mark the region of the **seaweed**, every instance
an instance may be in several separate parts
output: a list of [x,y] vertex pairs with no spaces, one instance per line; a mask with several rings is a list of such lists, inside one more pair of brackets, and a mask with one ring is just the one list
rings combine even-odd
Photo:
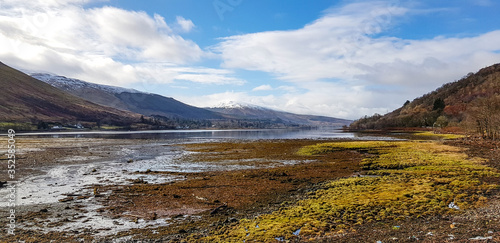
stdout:
[[284,206],[273,212],[253,218],[243,219],[237,224],[213,231],[203,240],[228,242],[241,241],[273,242],[277,239],[289,240],[300,239],[311,239],[335,234],[362,224],[390,220],[395,221],[440,215],[458,214],[464,210],[481,206],[486,202],[488,197],[494,190],[498,189],[498,185],[486,182],[484,178],[500,176],[497,170],[486,166],[484,159],[468,157],[462,149],[432,141],[358,141],[354,142],[344,142],[322,143],[303,147],[297,153],[303,156],[318,156],[338,151],[353,150],[364,153],[365,157],[361,163],[364,170],[363,175],[335,180],[325,184],[321,189],[311,193],[309,197],[289,206]]

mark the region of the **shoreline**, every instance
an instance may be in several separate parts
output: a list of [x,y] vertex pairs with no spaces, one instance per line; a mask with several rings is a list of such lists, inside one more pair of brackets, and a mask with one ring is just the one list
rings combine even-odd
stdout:
[[[64,241],[75,241],[79,239],[102,241],[117,239],[167,240],[179,243],[188,238],[192,240],[214,234],[214,230],[234,227],[244,220],[271,213],[294,205],[298,202],[305,199],[328,183],[340,178],[358,177],[364,173],[359,163],[367,155],[359,151],[341,151],[312,158],[307,156],[298,155],[297,151],[303,147],[323,143],[342,143],[354,141],[337,139],[331,140],[292,139],[284,140],[205,141],[200,143],[172,143],[168,145],[189,153],[182,154],[175,159],[194,164],[208,164],[230,166],[239,166],[247,169],[205,171],[197,172],[165,172],[154,170],[135,172],[138,176],[179,176],[180,180],[163,183],[151,183],[139,180],[126,185],[94,185],[59,202],[48,204],[25,206],[19,206],[18,215],[18,225],[32,225],[25,229],[18,228],[16,237],[9,236],[6,240],[22,240],[24,235],[32,235],[27,239],[39,242],[49,238]],[[492,195],[485,207],[467,211],[463,214],[397,222],[357,226],[344,232],[345,238],[334,238],[341,242],[356,239],[363,240],[372,239],[361,237],[360,232],[368,233],[375,229],[390,235],[411,234],[406,229],[423,227],[430,221],[430,225],[453,224],[448,221],[466,222],[474,216],[476,221],[481,222],[494,216],[493,225],[498,222],[499,215],[494,212],[499,199]],[[141,146],[156,141],[104,139],[76,139],[81,142],[86,141],[87,145],[103,144],[102,151],[91,151],[100,156],[110,158],[115,156],[109,148],[118,149],[129,146]],[[54,159],[42,166],[51,166],[57,164],[54,160],[81,153],[67,142],[72,139],[58,139],[67,141],[58,148],[59,153],[53,153],[56,143],[49,143],[39,149],[46,151],[26,151],[27,158],[32,158],[30,153]],[[475,157],[487,154],[488,150],[474,149],[474,144],[461,144],[460,140],[450,140],[442,142],[454,146],[464,146],[468,154]],[[459,231],[463,238],[455,232],[455,239],[473,238],[466,233],[467,225],[461,222]],[[91,228],[78,227],[78,223],[87,220],[88,224],[100,222],[104,227]],[[397,224],[407,228],[398,231],[393,229],[387,224]],[[499,232],[495,231],[489,235],[488,231],[481,233],[485,237],[498,237]],[[489,156],[490,162],[498,158],[498,151],[494,151],[496,155]],[[5,212],[1,211],[0,224],[4,224]],[[488,213],[483,216],[472,213],[482,210]],[[74,230],[66,226],[72,224],[77,226]],[[156,142],[160,148],[167,143]],[[40,231],[40,227],[53,230]],[[54,229],[63,230],[59,234]],[[108,219],[99,222],[99,218]],[[478,232],[471,229],[471,234]],[[433,229],[435,235],[440,234]]]

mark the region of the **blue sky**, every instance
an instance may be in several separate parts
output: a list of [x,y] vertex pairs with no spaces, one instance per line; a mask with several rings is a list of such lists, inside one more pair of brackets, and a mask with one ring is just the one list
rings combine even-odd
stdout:
[[385,113],[399,107],[407,100],[411,100],[483,67],[500,62],[500,2],[491,0],[419,1],[392,0],[382,1],[228,0],[153,0],[145,1],[123,0],[36,0],[32,1],[0,0],[0,61],[28,72],[47,72],[97,83],[127,87],[172,97],[189,104],[204,107],[231,101],[253,104],[296,113],[322,115],[353,119],[376,113]]

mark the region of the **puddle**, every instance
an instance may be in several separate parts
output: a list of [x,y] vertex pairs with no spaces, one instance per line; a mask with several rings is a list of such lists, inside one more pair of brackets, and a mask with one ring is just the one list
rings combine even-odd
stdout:
[[[135,223],[128,218],[111,218],[101,214],[98,209],[102,207],[98,200],[93,196],[92,185],[123,185],[132,184],[132,180],[142,180],[151,184],[159,184],[186,179],[181,175],[175,175],[136,173],[149,171],[178,172],[188,173],[214,171],[248,169],[272,167],[308,162],[309,161],[291,161],[283,160],[263,161],[259,159],[231,160],[220,162],[191,162],[183,161],[183,157],[194,152],[184,151],[166,144],[149,144],[141,145],[125,146],[112,151],[114,160],[102,161],[103,157],[95,156],[70,156],[59,159],[60,165],[42,168],[43,175],[27,177],[16,184],[16,203],[19,207],[37,205],[43,207],[47,205],[66,205],[59,201],[69,195],[88,196],[88,198],[70,200],[65,204],[71,207],[77,206],[81,207],[71,217],[65,209],[62,217],[53,215],[41,224],[29,220],[18,227],[22,228],[44,231],[74,231],[81,232],[92,231],[101,236],[110,235],[133,228],[140,228],[166,226],[170,223],[165,219],[149,220],[138,219]],[[0,191],[0,198],[6,198],[10,192],[3,187]],[[8,203],[4,200],[0,200],[0,207],[8,207]],[[76,164],[64,164],[64,162],[78,163]],[[107,192],[101,192],[104,196]]]
[[[41,226],[39,222],[29,222],[24,225],[20,225],[20,228],[40,231],[47,233],[52,231],[65,232],[71,231],[76,232],[92,232],[93,235],[98,236],[106,236],[115,234],[121,231],[124,231],[135,228],[142,228],[167,226],[171,223],[168,222],[169,218],[150,220],[138,219],[134,221],[129,218],[111,218],[100,214],[98,210],[102,207],[93,196],[87,199],[79,200],[78,204],[83,206],[78,209],[79,211],[72,210],[71,213],[66,212],[65,216],[57,217],[53,217],[46,221]],[[83,194],[91,194],[90,190],[82,190]],[[48,209],[51,211],[54,209]],[[65,222],[62,225],[61,222]]]

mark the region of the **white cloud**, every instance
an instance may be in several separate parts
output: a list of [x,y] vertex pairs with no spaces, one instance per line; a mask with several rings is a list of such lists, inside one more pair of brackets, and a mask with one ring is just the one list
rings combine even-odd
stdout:
[[271,85],[263,85],[259,86],[253,89],[252,91],[268,91],[273,90],[273,89]]
[[[349,59],[355,59],[363,50],[359,48],[384,48],[385,46],[380,44],[376,45],[371,44],[368,35],[377,34],[385,28],[391,16],[404,14],[407,10],[399,7],[382,5],[379,1],[373,4],[363,3],[351,4],[342,9],[330,10],[327,15],[300,29],[288,31],[272,31],[233,36],[222,39],[221,43],[215,46],[213,50],[220,53],[224,61],[222,66],[230,68],[241,68],[276,73],[283,79],[293,81],[312,81],[327,78],[350,78],[350,73],[358,70],[349,63]],[[367,14],[366,9],[371,9]]]
[[[405,1],[394,1],[397,5],[382,1],[360,1],[340,7],[328,9],[323,16],[300,29],[284,31],[269,31],[231,36],[220,39],[220,43],[205,51],[192,41],[184,38],[180,35],[196,28],[192,21],[179,16],[174,23],[166,23],[164,16],[150,15],[142,11],[132,11],[111,7],[85,8],[86,4],[105,0],[0,0],[0,60],[7,64],[27,70],[44,71],[104,84],[123,85],[142,83],[145,91],[156,92],[147,88],[149,84],[168,83],[182,87],[194,84],[213,85],[241,85],[246,82],[238,75],[237,69],[263,71],[278,78],[281,82],[262,85],[246,92],[225,92],[219,91],[215,94],[196,97],[178,97],[191,104],[201,106],[216,105],[223,101],[239,101],[293,112],[335,116],[354,119],[366,114],[384,113],[401,105],[405,100],[417,97],[438,87],[442,84],[459,78],[467,73],[500,61],[500,30],[465,38],[439,37],[422,40],[406,39],[390,36],[385,31],[397,24],[399,18],[432,13],[439,10],[416,10],[403,5]],[[208,60],[212,61],[219,57],[223,68],[208,68],[195,65]],[[256,96],[250,91],[267,91],[277,91],[269,96]],[[486,4],[492,1],[481,1]],[[281,81],[288,82],[285,86]]]
[[[243,84],[243,80],[234,77],[233,72],[228,70],[193,67],[192,64],[212,55],[212,54],[202,50],[195,42],[183,38],[165,21],[164,17],[156,14],[151,16],[141,11],[132,11],[111,7],[105,7],[86,9],[84,5],[92,0],[46,0],[24,1],[4,0],[0,9],[0,59],[5,63],[24,70],[48,72],[98,83],[117,85],[124,85],[140,82],[144,84],[153,83],[169,83],[180,80],[208,84]],[[178,16],[176,24],[182,24],[182,31],[191,30],[194,26],[191,21]]]
[[365,114],[384,113],[400,106],[402,101],[420,96],[446,83],[458,79],[467,73],[500,61],[500,30],[466,38],[438,37],[432,39],[416,40],[404,39],[385,35],[385,30],[395,24],[397,18],[407,15],[430,14],[422,10],[415,11],[404,6],[395,6],[386,1],[370,2],[366,1],[327,10],[324,16],[300,29],[285,31],[270,31],[232,36],[221,39],[220,43],[213,47],[213,51],[221,55],[224,67],[268,72],[282,79],[309,91],[302,94],[281,97],[288,101],[284,106],[299,111],[308,111],[296,107],[308,107],[312,113],[335,114],[344,117],[355,118]]
[[190,20],[188,20],[184,18],[181,16],[177,16],[176,19],[177,23],[181,28],[183,32],[189,32],[195,27],[194,23]]

